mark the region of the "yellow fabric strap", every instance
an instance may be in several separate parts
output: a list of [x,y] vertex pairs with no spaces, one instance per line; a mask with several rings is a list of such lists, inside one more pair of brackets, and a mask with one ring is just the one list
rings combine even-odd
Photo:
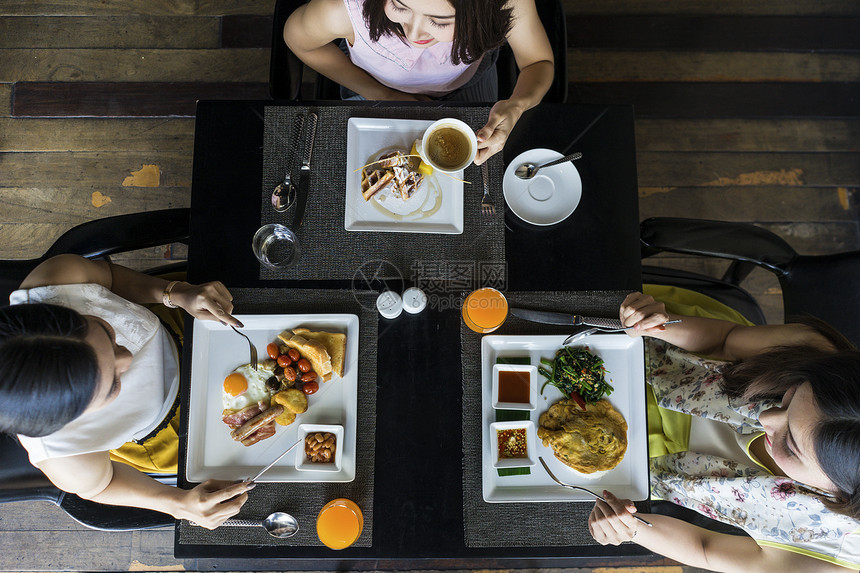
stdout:
[[[648,419],[649,447],[649,457],[655,457],[688,450],[691,420],[689,415],[659,407],[649,383],[646,387],[646,399]],[[664,303],[669,313],[687,316],[695,316],[725,320],[749,326],[754,325],[737,311],[703,294],[683,288],[660,285],[643,285],[643,292],[652,296],[657,300]]]
[[[177,473],[178,463],[178,442],[179,408],[168,425],[157,434],[140,444],[128,442],[119,448],[110,451],[110,458],[114,461],[122,462],[146,473]],[[170,309],[158,303],[146,306],[178,335],[181,344],[183,340],[183,330],[184,317],[182,309]]]

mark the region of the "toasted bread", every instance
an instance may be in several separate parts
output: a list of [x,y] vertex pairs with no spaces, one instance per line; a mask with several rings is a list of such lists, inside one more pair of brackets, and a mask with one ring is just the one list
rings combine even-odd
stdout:
[[301,355],[311,362],[312,369],[318,376],[324,380],[329,380],[332,370],[331,358],[324,344],[317,340],[309,339],[295,334],[289,331],[285,331],[278,335],[278,336],[286,345],[299,351]]
[[340,377],[344,376],[344,363],[346,343],[346,334],[321,331],[311,331],[306,328],[295,328],[292,332],[309,340],[316,340],[322,343],[328,352],[331,360],[332,371]]

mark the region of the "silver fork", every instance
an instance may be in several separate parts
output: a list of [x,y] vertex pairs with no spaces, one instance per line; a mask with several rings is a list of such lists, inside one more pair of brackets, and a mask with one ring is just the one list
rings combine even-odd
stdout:
[[483,183],[483,195],[481,199],[481,213],[485,216],[491,216],[495,214],[495,208],[490,197],[489,186],[489,177],[488,162],[485,161],[481,166]]
[[[602,496],[586,488],[561,482],[552,472],[542,457],[538,458],[548,475],[559,485],[566,488],[582,491],[602,501],[606,502],[606,499]],[[652,524],[634,514],[632,514],[633,518],[650,527],[652,526]]]
[[232,325],[230,326],[235,332],[241,336],[246,339],[249,345],[250,353],[250,362],[251,366],[254,370],[258,370],[258,360],[257,351],[255,347],[248,337],[243,333],[238,330]]

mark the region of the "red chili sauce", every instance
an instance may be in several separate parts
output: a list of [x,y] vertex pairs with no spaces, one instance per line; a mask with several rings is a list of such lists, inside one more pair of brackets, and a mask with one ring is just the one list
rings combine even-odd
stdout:
[[516,403],[528,404],[530,399],[529,372],[519,371],[499,370],[498,397],[499,402]]
[[516,429],[497,430],[497,434],[499,451],[499,459],[510,458],[523,458],[527,457],[527,440],[525,428],[514,428]]

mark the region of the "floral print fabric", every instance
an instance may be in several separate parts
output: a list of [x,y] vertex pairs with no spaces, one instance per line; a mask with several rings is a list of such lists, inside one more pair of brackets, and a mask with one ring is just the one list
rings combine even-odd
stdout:
[[[785,477],[774,476],[751,460],[738,461],[692,452],[680,452],[651,459],[651,486],[654,495],[742,529],[760,544],[775,546],[857,569],[860,565],[860,524],[854,520],[828,510],[820,499],[821,492]],[[734,404],[720,389],[720,369],[725,363],[700,357],[660,340],[646,338],[646,355],[648,378],[660,407],[726,423],[740,434],[749,436],[763,432],[757,420],[760,412],[776,405],[771,401],[747,404]]]

